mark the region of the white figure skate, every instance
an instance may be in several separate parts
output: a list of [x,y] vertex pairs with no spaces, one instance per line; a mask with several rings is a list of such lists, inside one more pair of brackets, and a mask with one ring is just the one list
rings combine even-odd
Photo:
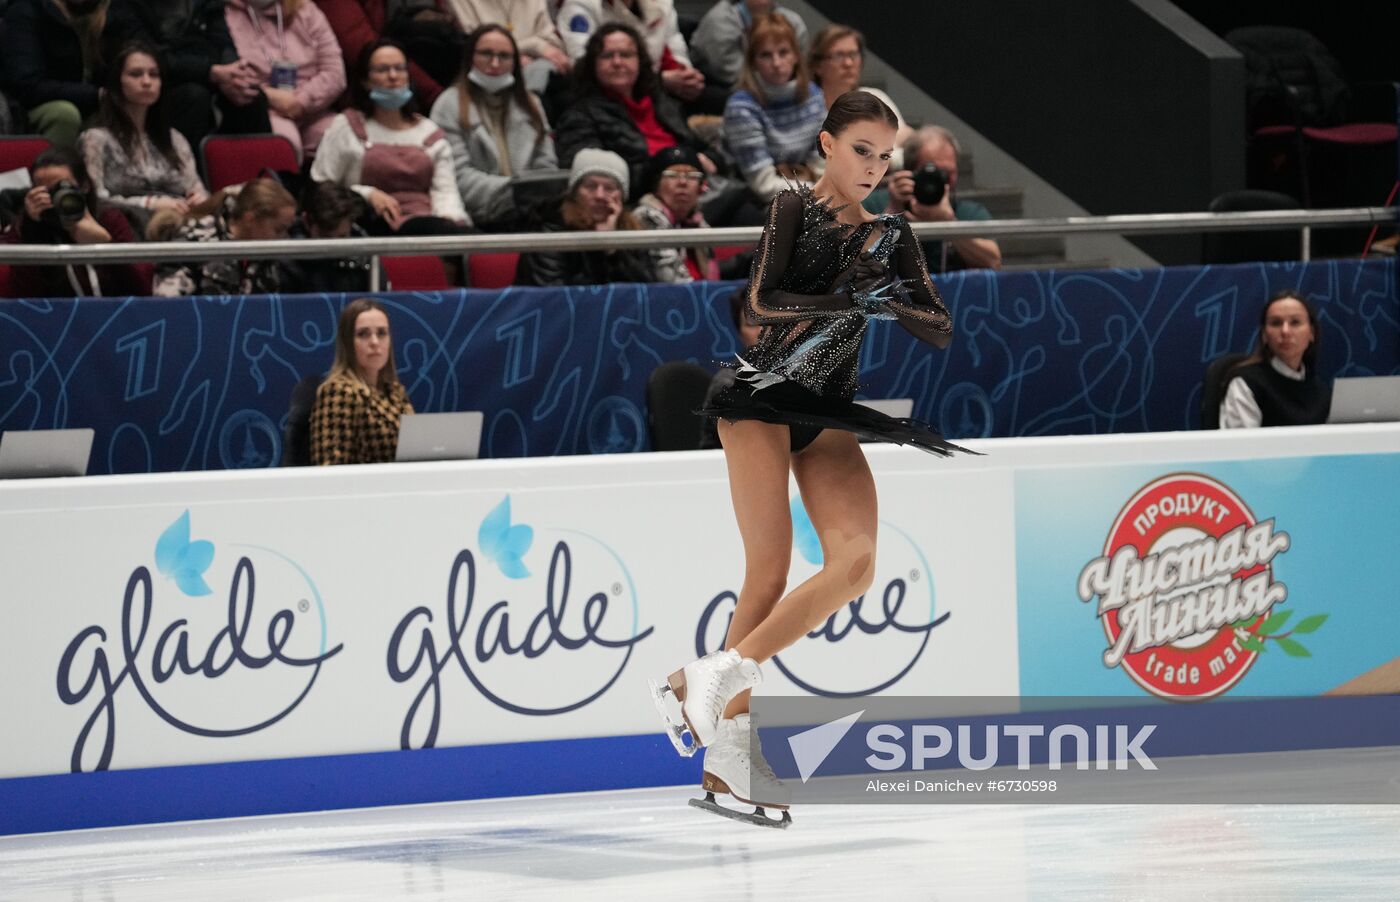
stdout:
[[[784,829],[793,822],[788,810],[790,794],[786,785],[778,779],[762,754],[757,733],[750,730],[750,715],[742,714],[733,719],[723,719],[719,723],[715,741],[706,748],[702,786],[706,794],[705,799],[691,799],[689,805],[715,814],[754,825]],[[728,794],[738,801],[756,808],[751,813],[728,808],[716,801],[716,793]],[[767,816],[766,808],[782,811],[780,819]]]
[[[690,757],[700,748],[709,745],[714,739],[724,708],[742,690],[755,688],[762,680],[757,662],[742,657],[733,649],[707,655],[671,674],[665,683],[653,680],[649,683],[653,699],[667,726],[667,734],[680,755]],[[673,714],[666,702],[667,693],[673,695],[679,707],[679,718]],[[684,740],[685,733],[690,733],[691,740],[688,746]]]

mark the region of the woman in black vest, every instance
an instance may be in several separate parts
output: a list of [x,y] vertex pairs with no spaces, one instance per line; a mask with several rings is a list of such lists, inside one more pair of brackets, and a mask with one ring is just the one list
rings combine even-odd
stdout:
[[1262,311],[1258,345],[1252,354],[1233,369],[1220,412],[1220,429],[1322,424],[1330,412],[1331,387],[1321,382],[1316,373],[1316,348],[1320,337],[1317,317],[1311,305],[1295,291],[1284,291],[1274,296]]

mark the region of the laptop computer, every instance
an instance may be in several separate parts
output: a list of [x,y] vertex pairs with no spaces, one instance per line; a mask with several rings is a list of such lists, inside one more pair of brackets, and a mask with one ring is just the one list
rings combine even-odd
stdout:
[[7,430],[0,437],[0,478],[30,478],[86,475],[94,433],[92,428],[28,430]]
[[395,461],[473,460],[478,458],[485,414],[481,411],[405,414],[401,420]]
[[1400,375],[1367,377],[1337,378],[1334,382],[1328,423],[1351,423],[1400,421]]

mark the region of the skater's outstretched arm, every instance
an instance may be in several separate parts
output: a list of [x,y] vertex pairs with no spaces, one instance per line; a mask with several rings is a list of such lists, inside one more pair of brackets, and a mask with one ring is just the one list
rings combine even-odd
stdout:
[[761,238],[751,273],[746,297],[745,314],[750,323],[760,325],[811,320],[852,310],[852,299],[849,294],[808,295],[779,290],[776,286],[790,265],[804,214],[804,199],[796,190],[785,190],[777,195],[770,206],[768,221]]

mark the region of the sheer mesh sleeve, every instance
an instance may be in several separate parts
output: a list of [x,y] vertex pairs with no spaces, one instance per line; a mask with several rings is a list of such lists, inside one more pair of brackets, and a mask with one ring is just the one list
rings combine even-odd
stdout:
[[887,309],[894,313],[900,325],[920,340],[941,348],[949,345],[952,335],[952,322],[950,313],[938,290],[929,277],[927,265],[920,244],[906,221],[901,218],[897,226],[900,232],[893,259],[897,277],[903,281],[904,290],[888,302]]
[[770,207],[768,221],[761,238],[751,273],[746,298],[746,316],[751,323],[762,325],[810,320],[852,310],[852,300],[848,294],[805,295],[784,291],[776,287],[791,264],[795,244],[802,225],[804,205],[801,195],[792,190],[785,190],[775,197]]

